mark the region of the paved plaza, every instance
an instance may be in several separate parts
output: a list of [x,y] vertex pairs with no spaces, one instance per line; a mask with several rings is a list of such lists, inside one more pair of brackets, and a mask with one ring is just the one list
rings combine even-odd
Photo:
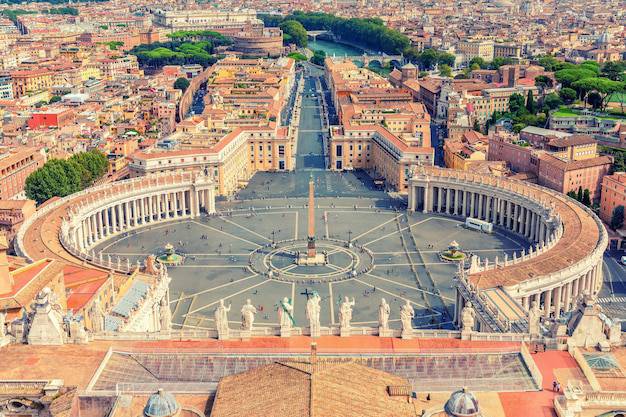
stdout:
[[[490,235],[465,229],[459,220],[419,213],[409,215],[390,206],[394,201],[371,198],[318,198],[315,214],[317,223],[316,236],[321,239],[335,239],[369,249],[373,257],[373,268],[368,272],[353,278],[319,280],[317,275],[343,266],[347,259],[331,256],[329,266],[309,267],[311,281],[272,279],[254,272],[249,264],[253,251],[267,249],[272,242],[307,238],[307,212],[304,197],[219,204],[221,215],[166,223],[141,229],[104,243],[95,250],[133,262],[142,261],[150,254],[161,254],[166,243],[172,243],[178,252],[185,256],[184,265],[170,268],[171,305],[175,324],[187,328],[213,328],[213,311],[221,298],[234,307],[229,317],[235,327],[240,319],[239,309],[249,297],[259,312],[256,319],[259,325],[277,325],[277,304],[284,296],[293,299],[296,325],[307,326],[304,307],[308,295],[316,291],[322,297],[322,324],[338,324],[338,306],[343,296],[356,299],[353,322],[355,326],[374,326],[377,322],[377,308],[381,298],[385,298],[392,308],[391,327],[399,327],[399,307],[408,299],[416,310],[415,328],[450,328],[454,307],[453,278],[457,265],[442,262],[437,255],[455,239],[465,251],[493,259],[521,251],[526,245],[517,237],[499,229]],[[275,267],[286,275],[292,266],[279,262]]]

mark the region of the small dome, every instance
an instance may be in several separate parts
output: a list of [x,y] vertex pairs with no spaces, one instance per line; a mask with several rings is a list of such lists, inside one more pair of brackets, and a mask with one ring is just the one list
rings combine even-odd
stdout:
[[164,391],[163,389],[159,389],[156,393],[152,394],[147,401],[143,411],[144,416],[149,417],[170,417],[175,415],[179,411],[179,406],[173,395]]
[[473,394],[472,394],[464,388],[453,393],[452,393],[445,405],[445,412],[452,417],[480,417],[478,402]]
[[416,69],[416,66],[410,62],[402,66],[402,69]]

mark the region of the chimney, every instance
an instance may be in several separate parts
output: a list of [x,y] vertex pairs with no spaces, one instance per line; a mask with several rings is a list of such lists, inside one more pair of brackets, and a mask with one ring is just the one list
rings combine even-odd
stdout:
[[310,362],[311,365],[316,365],[317,361],[317,343],[313,342],[314,343],[311,343]]
[[5,234],[0,234],[0,294],[5,294],[11,292],[13,285],[13,279],[9,271],[9,264],[7,256],[8,245]]

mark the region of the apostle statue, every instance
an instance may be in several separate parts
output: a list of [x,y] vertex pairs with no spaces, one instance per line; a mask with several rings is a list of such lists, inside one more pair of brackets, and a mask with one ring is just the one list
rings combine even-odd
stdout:
[[223,299],[220,299],[218,307],[214,310],[214,317],[216,328],[218,332],[218,339],[227,339],[229,334],[228,317],[228,313],[231,309],[231,303],[227,308],[225,305]]
[[528,324],[529,332],[531,336],[536,336],[540,334],[539,327],[541,314],[537,300],[533,300],[531,307],[528,313]]
[[475,318],[475,312],[471,302],[468,301],[464,308],[462,309],[461,316],[462,331],[470,331],[474,330]]
[[168,298],[169,297],[165,296],[161,298],[159,310],[160,310],[160,319],[161,331],[171,330],[171,311],[168,302]]
[[286,329],[290,329],[294,325],[293,312],[293,304],[288,297],[284,297],[282,301],[279,302],[278,311],[279,321],[281,328]]
[[312,295],[308,299],[306,305],[306,315],[309,322],[311,332],[311,336],[319,336],[320,324],[320,313],[321,309],[320,304],[321,299],[317,291],[314,291]]
[[255,316],[257,310],[253,304],[252,306],[251,300],[247,298],[246,303],[241,309],[242,319],[242,329],[248,331],[252,330]]
[[385,330],[389,329],[388,319],[389,321],[390,311],[390,307],[389,305],[383,297],[379,306],[378,313],[379,328]]
[[352,309],[355,305],[355,299],[353,298],[351,302],[347,296],[346,296],[340,307],[339,314],[339,319],[341,328],[348,329],[350,328],[350,324],[352,317]]
[[92,330],[95,334],[104,330],[104,312],[99,298],[96,298],[94,302],[91,310],[92,320]]
[[401,308],[400,315],[402,326],[402,331],[403,333],[412,331],[412,321],[415,316],[415,312],[413,307],[407,299],[405,303]]

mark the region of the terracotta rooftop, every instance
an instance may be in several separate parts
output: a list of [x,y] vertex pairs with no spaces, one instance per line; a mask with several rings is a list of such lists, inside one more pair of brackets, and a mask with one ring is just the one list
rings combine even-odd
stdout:
[[362,417],[395,416],[417,416],[417,411],[406,395],[390,395],[395,391],[389,387],[408,387],[409,396],[411,390],[408,381],[404,378],[358,364],[349,362],[340,363],[328,361],[322,361],[315,363],[290,361],[271,364],[243,373],[225,377],[220,381],[211,414],[212,417],[221,417],[246,415],[250,417],[309,416],[333,416],[338,417],[358,415]]

